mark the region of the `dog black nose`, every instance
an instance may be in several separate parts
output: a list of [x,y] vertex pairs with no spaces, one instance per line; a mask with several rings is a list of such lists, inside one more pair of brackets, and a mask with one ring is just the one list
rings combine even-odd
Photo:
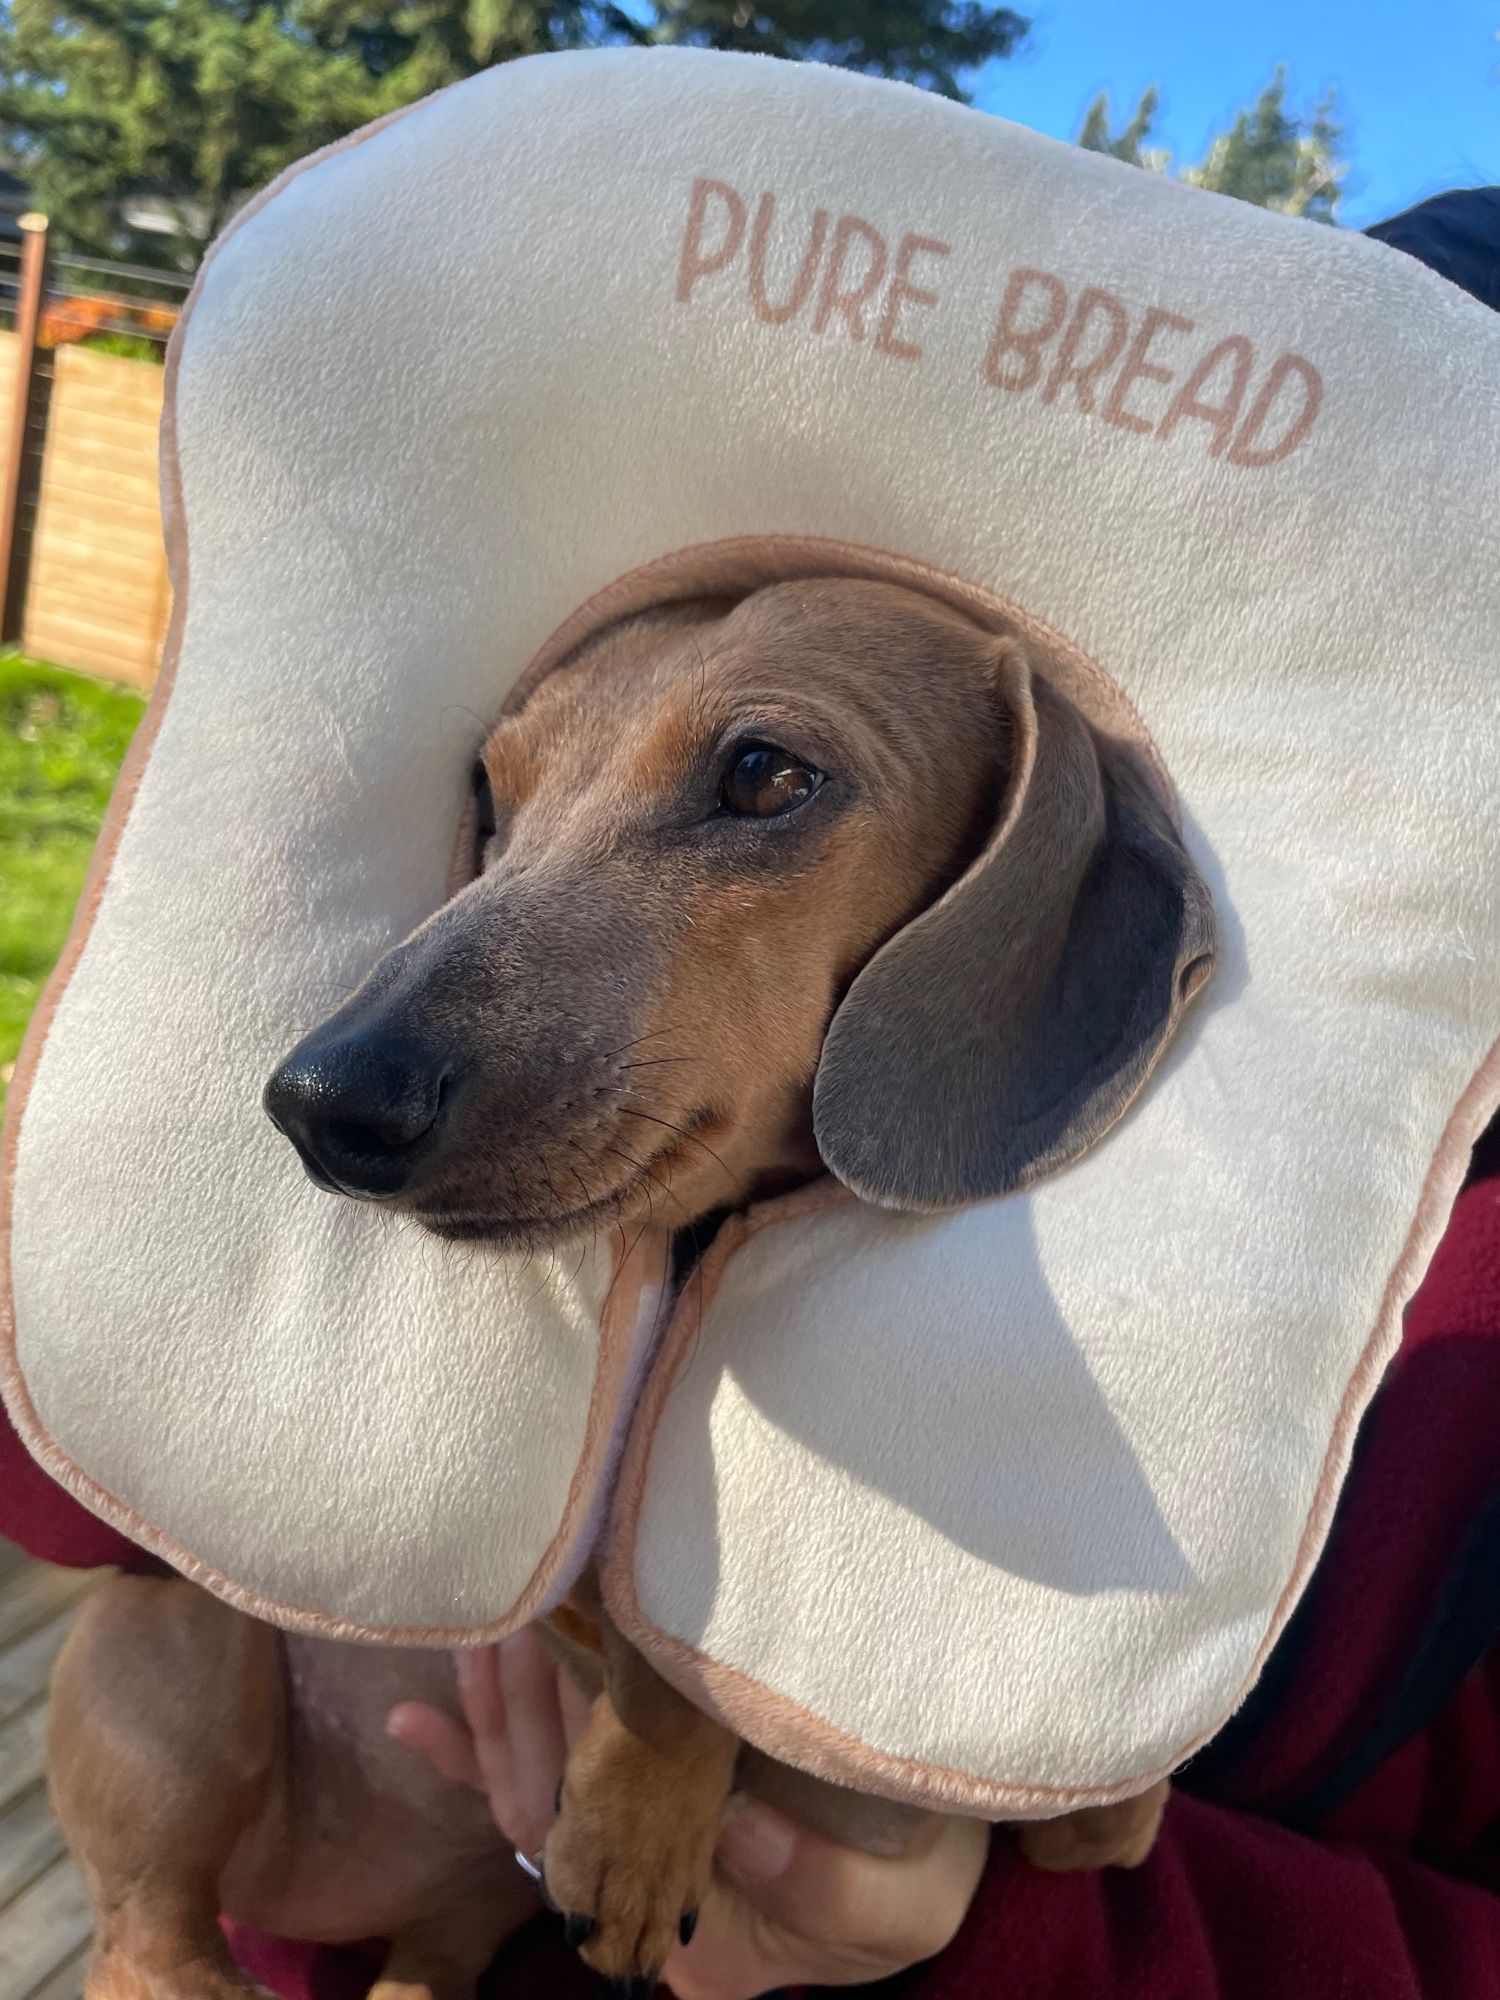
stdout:
[[448,1098],[449,1069],[437,1055],[414,1041],[367,1029],[324,1042],[315,1037],[299,1046],[270,1079],[262,1098],[268,1115],[296,1148],[310,1176],[323,1187],[360,1197],[389,1197],[404,1191],[431,1150]]

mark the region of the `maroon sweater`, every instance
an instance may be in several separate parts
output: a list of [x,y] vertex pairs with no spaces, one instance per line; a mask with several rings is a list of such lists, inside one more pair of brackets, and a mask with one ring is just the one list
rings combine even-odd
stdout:
[[[880,1990],[929,2000],[1429,2000],[1500,2000],[1500,1140],[1484,1144],[1426,1282],[1408,1312],[1403,1346],[1367,1416],[1330,1543],[1311,1587],[1245,1709],[1179,1776],[1155,1851],[1139,1871],[1049,1877],[1026,1868],[1001,1836],[961,1934],[945,1953]],[[36,1554],[64,1564],[141,1563],[142,1555],[67,1499],[0,1428],[0,1528]],[[239,1932],[234,1947],[260,1979],[292,2000],[351,2000],[371,1974],[369,1954],[320,1953]],[[494,1972],[492,1992],[560,2000],[590,1983],[547,1919],[516,1940]]]

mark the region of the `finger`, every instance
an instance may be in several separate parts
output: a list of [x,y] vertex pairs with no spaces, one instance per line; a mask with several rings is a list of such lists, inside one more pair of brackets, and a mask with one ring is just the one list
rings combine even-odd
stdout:
[[444,1777],[483,1793],[488,1789],[478,1763],[473,1737],[453,1718],[426,1704],[406,1701],[392,1709],[386,1720],[386,1731],[392,1738],[422,1755]]
[[508,1720],[508,1745],[514,1818],[504,1821],[524,1853],[538,1851],[556,1814],[555,1800],[567,1754],[557,1666],[535,1633],[529,1629],[501,1642],[498,1674]]
[[806,1942],[813,1958],[829,1960],[828,1969],[806,1971],[803,1978],[820,1983],[841,1983],[832,1963],[848,1960],[856,1967],[842,1978],[879,1976],[868,1969],[869,1963],[893,1971],[935,1954],[949,1943],[963,1920],[987,1858],[990,1828],[979,1821],[948,1819],[925,1849],[897,1857],[875,1857],[798,1828],[756,1801],[729,1817],[718,1849],[718,1866],[727,1880],[770,1925]]
[[714,1881],[700,1909],[698,1922],[690,1946],[673,1948],[662,1970],[662,1983],[677,2000],[755,2000],[758,1996],[805,1983],[805,1946],[799,1959],[799,1942],[776,1932],[738,1892],[721,1881]]
[[499,1670],[499,1645],[490,1645],[456,1650],[452,1657],[463,1711],[476,1740],[504,1737],[506,1729],[506,1715]]
[[779,1929],[728,1883],[716,1878],[704,1900],[691,1944],[673,1949],[663,1969],[662,1982],[676,2000],[757,2000],[763,1995],[816,1984],[834,1985],[875,1980],[893,1968],[861,1960],[857,1970]]
[[690,1946],[672,1952],[663,1975],[676,2000],[748,2000],[780,1987],[862,1984],[887,1978],[943,1948],[962,1922],[984,1863],[989,1829],[972,1822],[952,1822],[928,1853],[884,1860],[825,1842],[759,1804],[741,1804],[731,1816],[719,1845],[718,1872]]
[[488,1794],[493,1817],[504,1832],[512,1834],[517,1810],[516,1784],[509,1717],[502,1687],[498,1645],[456,1652],[453,1657],[461,1705],[472,1732],[476,1760],[481,1777],[481,1787]]

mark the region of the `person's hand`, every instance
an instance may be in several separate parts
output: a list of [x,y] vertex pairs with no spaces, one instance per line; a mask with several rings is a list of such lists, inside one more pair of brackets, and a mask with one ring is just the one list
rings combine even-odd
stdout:
[[948,1820],[930,1850],[916,1858],[878,1858],[817,1836],[756,1800],[736,1800],[719,1839],[713,1884],[692,1943],[670,1956],[663,1976],[680,2000],[746,2000],[783,1986],[860,1984],[885,1978],[936,1953],[949,1943],[963,1921],[985,1865],[989,1828],[975,1820]]
[[[949,1820],[929,1850],[911,1858],[876,1858],[813,1834],[758,1801],[735,1798],[719,1840],[714,1881],[690,1945],[673,1949],[662,1976],[680,2000],[747,2000],[784,1985],[863,1983],[884,1978],[943,1949],[963,1920],[985,1864],[989,1829],[977,1821]],[[535,1633],[525,1631],[500,1645],[455,1654],[466,1727],[425,1704],[402,1703],[388,1717],[389,1733],[426,1756],[440,1772],[485,1794],[503,1835],[522,1855],[539,1855],[555,1814],[554,1801],[569,1745],[586,1720],[590,1702],[553,1662]]]
[[499,1645],[455,1651],[453,1658],[466,1725],[427,1704],[408,1702],[394,1707],[387,1718],[387,1734],[421,1753],[443,1775],[487,1796],[497,1826],[520,1856],[539,1857],[556,1813],[556,1795],[568,1749],[588,1717],[591,1701],[558,1666],[535,1633],[527,1629]]

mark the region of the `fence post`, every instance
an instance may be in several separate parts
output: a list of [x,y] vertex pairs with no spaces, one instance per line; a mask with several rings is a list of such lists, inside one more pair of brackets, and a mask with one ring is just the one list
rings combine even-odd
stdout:
[[3,491],[0,495],[0,644],[20,638],[24,608],[27,535],[22,529],[29,488],[29,434],[39,406],[38,359],[38,331],[46,294],[48,247],[48,221],[45,215],[28,212],[17,219],[24,238],[15,318],[16,370],[10,429],[6,444]]

